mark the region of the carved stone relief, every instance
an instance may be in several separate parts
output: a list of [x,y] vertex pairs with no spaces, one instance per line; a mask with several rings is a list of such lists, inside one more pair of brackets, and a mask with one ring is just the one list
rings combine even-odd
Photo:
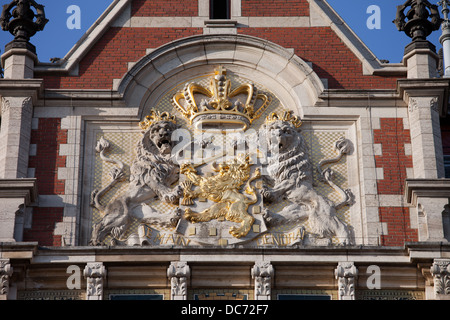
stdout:
[[11,267],[10,260],[8,259],[0,259],[0,300],[6,299],[7,296],[9,291],[10,281],[10,276],[11,278],[13,272],[13,268]]
[[433,264],[430,270],[433,277],[434,285],[434,291],[436,295],[441,295],[450,296],[450,259],[435,259]]
[[[354,243],[352,228],[339,212],[350,207],[354,201],[353,192],[336,181],[333,166],[344,161],[353,148],[352,143],[342,135],[334,138],[334,150],[327,151],[331,156],[318,160],[313,164],[304,134],[301,129],[302,120],[291,111],[270,105],[277,98],[269,92],[263,92],[257,85],[228,77],[226,69],[218,68],[214,76],[196,83],[190,83],[172,96],[171,105],[151,112],[140,124],[142,135],[137,142],[128,180],[124,162],[114,159],[109,140],[101,136],[96,147],[99,161],[110,165],[110,180],[91,193],[91,205],[102,217],[93,227],[90,244],[181,246],[211,246],[242,245],[246,246],[275,245],[346,245]],[[316,178],[333,198],[329,198],[314,188]],[[108,194],[117,186],[124,186],[120,194],[108,198]]]

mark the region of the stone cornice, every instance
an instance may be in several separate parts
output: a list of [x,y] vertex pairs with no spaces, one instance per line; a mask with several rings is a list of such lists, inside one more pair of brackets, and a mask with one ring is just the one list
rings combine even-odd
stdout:
[[0,179],[0,198],[23,198],[25,201],[25,205],[28,205],[37,201],[38,197],[37,190],[37,184],[36,179]]
[[307,247],[285,248],[253,248],[255,249],[228,247],[188,248],[179,247],[169,248],[161,248],[90,246],[60,247],[39,247],[36,242],[24,243],[15,243],[0,243],[0,257],[14,259],[29,259],[31,263],[36,264],[58,263],[69,264],[94,262],[113,263],[125,263],[129,261],[145,263],[151,261],[155,263],[171,261],[202,262],[233,262],[248,265],[253,265],[255,261],[269,260],[274,264],[287,259],[293,263],[309,263],[334,264],[338,261],[352,261],[356,264],[374,263],[405,264],[416,262],[431,263],[433,259],[450,258],[450,243],[439,242],[415,243],[407,243],[402,247],[359,246],[339,247]]
[[441,117],[445,117],[447,115],[449,94],[450,79],[434,78],[436,79],[399,79],[397,82],[397,90],[407,105],[410,97],[437,97],[439,106],[439,113]]
[[0,79],[0,96],[15,97],[29,97],[31,96],[34,101],[41,96],[43,92],[43,79]]
[[406,179],[405,183],[406,185],[405,192],[405,196],[408,203],[415,205],[417,204],[417,197],[440,198],[450,198],[450,179]]

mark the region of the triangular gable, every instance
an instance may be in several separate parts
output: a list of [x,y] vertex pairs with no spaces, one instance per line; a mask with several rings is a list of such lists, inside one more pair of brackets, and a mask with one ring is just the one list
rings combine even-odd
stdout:
[[[89,52],[105,35],[111,27],[120,28],[128,28],[139,27],[140,32],[147,28],[169,28],[169,26],[176,28],[186,27],[186,29],[195,27],[196,31],[184,35],[180,33],[179,38],[190,35],[199,34],[205,26],[205,17],[155,17],[142,19],[131,17],[132,0],[115,0],[67,54],[58,64],[40,63],[36,65],[35,71],[38,75],[49,76],[53,74],[59,77],[66,75],[79,76],[78,68],[80,63]],[[304,28],[318,28],[322,27],[331,29],[341,41],[362,64],[361,74],[365,76],[372,76],[389,77],[396,76],[405,77],[407,68],[402,64],[388,64],[382,63],[351,29],[329,4],[324,0],[308,0],[310,4],[309,17],[286,17],[285,21],[291,21],[295,25]],[[258,26],[258,20],[253,18],[246,20],[236,20],[250,23],[247,27]],[[114,75],[114,79],[120,79],[124,74]],[[242,28],[242,33],[253,35],[247,32],[246,28]],[[272,18],[267,20],[276,22],[276,19]],[[132,64],[137,61],[125,61]],[[205,9],[199,8],[199,12]],[[316,29],[311,30],[313,34]],[[167,42],[172,41],[168,38]]]

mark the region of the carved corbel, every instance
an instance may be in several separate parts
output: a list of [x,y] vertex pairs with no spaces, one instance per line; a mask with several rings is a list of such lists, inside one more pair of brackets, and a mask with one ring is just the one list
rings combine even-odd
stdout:
[[339,300],[355,300],[355,289],[358,275],[358,271],[356,267],[353,262],[339,262],[338,266],[335,270],[335,277],[338,281],[338,290]]
[[433,276],[434,288],[434,292],[437,299],[443,298],[446,299],[450,299],[450,259],[435,259],[430,269],[431,275]]
[[11,278],[13,272],[13,268],[11,267],[10,260],[8,259],[0,259],[0,300],[6,300],[9,291],[10,281],[10,276]]
[[254,266],[251,271],[252,277],[255,281],[255,300],[270,300],[271,296],[271,285],[274,272],[274,269],[270,262],[256,262]]
[[87,280],[87,295],[86,300],[103,300],[103,281],[106,276],[106,269],[103,263],[88,263],[84,270],[84,276]]
[[190,268],[186,262],[172,262],[167,271],[167,275],[169,279],[171,286],[171,300],[187,300],[187,293],[188,279],[190,276]]

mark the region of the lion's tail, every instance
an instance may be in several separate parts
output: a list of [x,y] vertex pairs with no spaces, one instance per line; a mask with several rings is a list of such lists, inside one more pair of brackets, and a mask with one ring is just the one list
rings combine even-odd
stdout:
[[255,189],[251,184],[254,180],[259,179],[261,176],[261,172],[259,168],[258,167],[255,171],[254,175],[247,181],[246,188],[246,193],[251,195],[252,197],[251,199],[247,199],[246,203],[250,205],[253,204],[255,204],[258,200],[258,196]]

